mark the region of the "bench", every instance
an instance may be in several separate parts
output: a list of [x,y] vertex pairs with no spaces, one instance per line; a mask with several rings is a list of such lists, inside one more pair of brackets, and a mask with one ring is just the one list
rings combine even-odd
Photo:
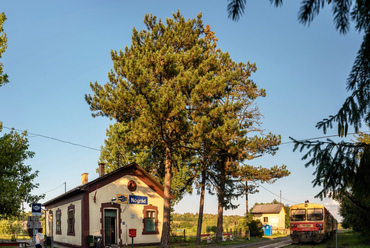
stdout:
[[222,241],[226,241],[228,237],[231,241],[234,239],[232,233],[224,233],[223,232]]
[[201,234],[201,239],[202,241],[205,240],[208,242],[206,243],[210,243],[212,239],[210,238],[210,234]]
[[0,246],[18,246],[19,244],[19,247],[28,247],[26,246],[30,244],[27,242],[19,241],[21,242],[12,242],[0,243]]

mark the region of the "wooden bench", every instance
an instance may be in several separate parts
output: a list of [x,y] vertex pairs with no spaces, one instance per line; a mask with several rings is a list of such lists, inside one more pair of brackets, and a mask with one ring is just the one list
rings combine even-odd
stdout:
[[228,237],[231,241],[234,239],[232,233],[224,233],[223,232],[222,241],[226,241]]
[[212,239],[210,238],[210,234],[201,234],[201,239],[202,241],[205,240],[208,242],[206,243],[210,243]]

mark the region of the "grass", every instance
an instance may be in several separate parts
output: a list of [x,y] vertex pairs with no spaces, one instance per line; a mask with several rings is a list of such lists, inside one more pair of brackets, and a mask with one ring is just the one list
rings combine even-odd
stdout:
[[[362,248],[366,247],[370,248],[370,243],[366,243],[362,241],[361,240],[359,233],[356,233],[352,231],[346,231],[342,233],[338,233],[338,238],[337,240],[338,248]],[[336,237],[334,234],[331,238],[325,241],[321,244],[294,244],[287,247],[296,248],[335,248],[336,246]]]
[[[196,238],[194,237],[186,237],[186,241],[184,243],[183,236],[181,240],[180,241],[177,237],[177,241],[173,240],[173,237],[171,237],[170,247],[173,248],[182,248],[186,247],[199,248],[203,248],[217,244],[218,246],[222,246],[226,247],[229,245],[235,245],[239,244],[252,243],[260,241],[264,241],[268,242],[272,240],[273,238],[284,237],[288,235],[279,234],[275,234],[271,236],[265,236],[261,238],[251,237],[250,241],[245,237],[235,237],[233,241],[229,240],[218,243],[215,242],[215,238],[216,237],[212,236],[212,242],[208,245],[206,241],[202,241],[202,245],[196,245]],[[156,248],[159,246],[135,246],[135,248]]]

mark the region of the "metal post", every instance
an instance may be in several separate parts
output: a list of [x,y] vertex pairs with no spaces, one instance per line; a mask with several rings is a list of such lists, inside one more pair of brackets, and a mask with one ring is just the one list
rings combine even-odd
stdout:
[[34,243],[33,247],[35,248],[36,238],[35,233],[35,229],[33,226],[33,245]]
[[132,248],[134,247],[134,237],[132,237]]

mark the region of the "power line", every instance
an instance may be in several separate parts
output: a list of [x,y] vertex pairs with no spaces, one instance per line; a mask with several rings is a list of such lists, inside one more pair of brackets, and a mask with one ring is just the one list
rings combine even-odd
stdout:
[[[318,137],[314,138],[302,139],[299,141],[303,141],[316,140],[321,139],[334,137],[338,137],[340,135],[329,135],[327,136]],[[285,144],[294,143],[294,141],[291,141],[287,142],[281,143],[281,145]],[[354,135],[359,133],[349,133],[346,135]],[[366,133],[370,132],[370,131],[361,131],[362,133]]]
[[[100,151],[100,149],[95,148],[79,144],[68,141],[63,140],[48,136],[35,133],[28,132],[26,133],[34,136],[29,138],[40,137],[45,138],[60,142],[76,146],[97,151]],[[5,128],[11,130],[22,132],[26,130],[23,130],[12,128],[7,127],[3,126]]]
[[63,185],[65,185],[65,183],[62,183],[62,184],[56,187],[55,188],[45,192],[42,194],[46,194],[59,188]]
[[[63,140],[56,138],[40,134],[35,133],[27,132],[27,134],[32,135],[34,136],[32,137],[29,136],[29,138],[40,137],[49,139],[60,142],[80,147],[97,151],[100,151],[100,149],[95,148],[79,144],[68,141]],[[327,135],[329,136],[315,137],[316,138],[301,139],[301,141],[317,140],[320,139],[333,137],[337,137],[340,135]],[[3,128],[10,129],[8,130],[13,130],[21,132],[26,131],[24,130],[16,129],[3,126]],[[294,143],[294,141],[291,141],[287,142],[281,143],[281,145],[290,144],[290,143]],[[349,133],[346,135],[352,135],[357,134],[359,133]],[[370,132],[370,131],[361,131],[362,133],[366,133]]]
[[[260,184],[258,185],[270,193],[278,197],[280,197],[280,195],[278,195],[267,189]],[[280,198],[286,201],[290,201],[289,202],[300,204],[297,202],[286,199],[282,197]]]

